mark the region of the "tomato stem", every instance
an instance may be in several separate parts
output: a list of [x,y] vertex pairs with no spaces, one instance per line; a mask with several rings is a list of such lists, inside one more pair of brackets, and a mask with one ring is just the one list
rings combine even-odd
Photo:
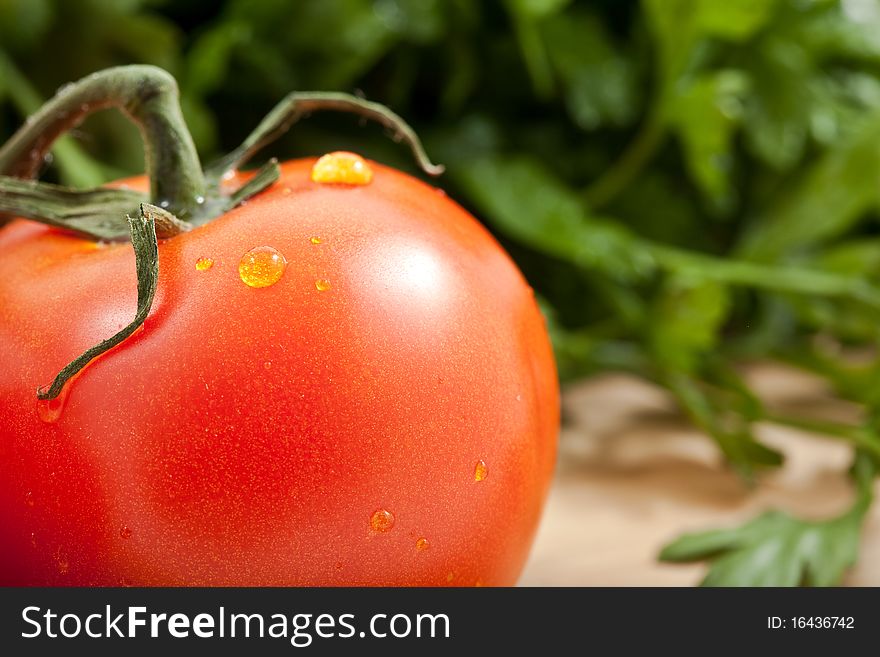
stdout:
[[168,225],[170,214],[159,208],[143,202],[136,217],[127,217],[130,229],[131,240],[135,251],[137,279],[137,310],[133,321],[114,335],[89,349],[62,369],[49,386],[38,389],[37,397],[42,400],[55,399],[61,392],[65,384],[85,367],[90,361],[108,351],[132,335],[144,322],[149,312],[157,289],[159,268],[157,229],[157,225]]
[[238,168],[261,149],[281,136],[302,118],[316,111],[328,110],[350,112],[375,121],[390,129],[394,140],[405,142],[410,148],[420,168],[426,173],[435,177],[444,171],[444,166],[433,164],[428,157],[415,131],[399,116],[383,105],[365,100],[345,93],[327,92],[292,92],[277,104],[240,146],[210,166],[207,171],[209,179],[218,179],[228,171]]
[[37,175],[47,153],[56,139],[96,111],[116,107],[140,128],[145,143],[146,167],[151,186],[150,197],[153,203],[184,217],[196,213],[206,193],[206,184],[197,152],[180,110],[177,85],[173,77],[159,67],[137,65],[112,68],[94,74],[64,87],[25,123],[0,150],[0,174],[30,179]]

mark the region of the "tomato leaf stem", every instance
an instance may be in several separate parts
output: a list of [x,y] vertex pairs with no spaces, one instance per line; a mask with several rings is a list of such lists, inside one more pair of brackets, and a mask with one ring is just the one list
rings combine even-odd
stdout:
[[0,176],[0,212],[12,216],[32,219],[95,239],[112,240],[127,239],[130,231],[120,218],[133,211],[139,204],[148,200],[145,194],[131,190],[99,188],[80,190],[43,182]]
[[151,308],[157,287],[159,270],[157,225],[167,224],[169,213],[159,208],[143,202],[136,217],[127,217],[130,228],[130,234],[136,260],[137,284],[137,309],[134,319],[128,325],[111,337],[90,348],[63,368],[49,386],[38,388],[37,397],[43,400],[55,399],[61,392],[65,384],[93,360],[118,345],[132,335],[144,322]]
[[226,198],[225,201],[224,211],[227,211],[239,205],[252,196],[258,193],[276,181],[280,175],[280,169],[277,159],[272,158],[254,174],[254,176]]
[[253,155],[288,131],[296,122],[313,112],[326,110],[350,112],[375,121],[391,130],[394,141],[403,141],[409,146],[420,168],[429,175],[436,176],[444,172],[444,167],[431,162],[414,130],[399,116],[383,105],[365,100],[345,93],[329,92],[293,92],[276,105],[242,144],[207,168],[206,173],[209,179],[218,179],[227,172],[239,167],[250,159]]
[[115,107],[139,127],[145,143],[146,168],[151,182],[150,201],[183,217],[196,214],[206,193],[206,183],[196,149],[180,108],[177,85],[173,77],[165,71],[153,66],[134,65],[106,69],[61,88],[57,94],[43,105],[0,149],[0,174],[29,179],[37,175],[46,155],[58,137],[98,110]]

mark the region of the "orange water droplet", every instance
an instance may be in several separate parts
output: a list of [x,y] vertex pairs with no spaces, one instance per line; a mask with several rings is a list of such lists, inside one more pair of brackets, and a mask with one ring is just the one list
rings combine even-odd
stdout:
[[485,462],[483,460],[479,460],[476,464],[474,470],[474,480],[478,482],[484,480],[488,475],[488,469]]
[[338,183],[352,185],[368,185],[372,179],[372,171],[368,164],[361,156],[351,152],[337,151],[325,155],[318,159],[312,167],[311,180],[318,183]]
[[429,541],[425,538],[419,538],[416,542],[416,549],[419,551],[423,551],[427,550],[430,546]]
[[318,291],[326,291],[331,288],[331,284],[329,280],[323,279],[319,279],[315,281],[315,286]]
[[272,365],[271,361],[265,361],[263,365],[266,370],[267,370],[271,369]]
[[239,274],[242,281],[250,287],[258,288],[271,286],[281,278],[288,263],[281,253],[273,247],[261,246],[250,250],[241,257],[239,264]]
[[[43,422],[50,423],[56,423],[60,418],[64,409],[68,392],[68,388],[66,385],[55,399],[37,399],[37,412],[39,417]],[[41,388],[39,392],[44,392],[48,388]]]
[[454,578],[454,574],[453,572],[449,572],[446,577],[446,581],[448,582],[452,582]]
[[214,260],[210,258],[204,257],[199,257],[195,264],[195,268],[199,271],[205,271],[211,268],[214,264]]
[[121,538],[126,539],[130,538],[133,533],[132,531],[129,527],[125,526],[121,528],[120,533]]
[[33,492],[32,491],[28,491],[25,496],[25,502],[26,506],[31,507],[35,506],[35,501]]
[[310,242],[315,245],[321,244],[322,242],[321,238],[317,237],[310,237]]
[[484,586],[482,582],[479,580],[477,580],[474,585],[474,587],[482,587]]
[[378,532],[388,532],[394,525],[395,519],[392,513],[386,510],[380,509],[373,513],[370,519],[370,525],[372,530]]
[[292,193],[292,189],[288,187],[286,187],[282,189],[282,195],[288,196],[289,195]]

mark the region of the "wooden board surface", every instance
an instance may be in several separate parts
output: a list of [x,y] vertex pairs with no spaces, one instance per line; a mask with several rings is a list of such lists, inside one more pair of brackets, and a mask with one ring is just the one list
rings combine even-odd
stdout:
[[[608,375],[568,387],[562,404],[568,421],[562,432],[557,473],[532,554],[519,584],[526,586],[669,586],[698,584],[706,569],[703,565],[660,565],[655,557],[663,545],[683,532],[735,525],[769,508],[782,508],[803,517],[822,518],[846,508],[853,495],[846,473],[852,453],[846,444],[784,427],[762,424],[757,431],[762,440],[786,453],[786,464],[781,470],[763,476],[756,487],[748,490],[737,476],[725,468],[713,443],[686,422],[664,391],[632,377]],[[855,422],[860,414],[856,407],[832,398],[822,382],[794,370],[772,365],[749,367],[745,376],[768,404],[785,412]],[[847,574],[844,585],[880,586],[880,504],[875,504],[867,521],[858,565]]]

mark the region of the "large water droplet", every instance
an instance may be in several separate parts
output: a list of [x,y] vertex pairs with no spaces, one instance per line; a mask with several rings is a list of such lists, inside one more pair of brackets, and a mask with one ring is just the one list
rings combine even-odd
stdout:
[[284,272],[287,263],[285,258],[278,250],[268,246],[258,246],[243,255],[239,263],[239,273],[242,281],[251,287],[259,288],[273,285],[280,279]]
[[331,284],[329,280],[323,279],[319,279],[315,281],[315,286],[318,291],[326,291],[331,289]]
[[392,513],[383,509],[381,509],[374,512],[370,519],[370,525],[372,530],[378,532],[388,532],[394,525],[395,519]]
[[474,480],[478,482],[484,480],[488,475],[488,469],[486,464],[483,460],[479,460],[476,464],[474,470]]
[[312,167],[311,180],[318,183],[335,183],[351,185],[366,185],[371,182],[373,174],[371,169],[365,160],[359,155],[349,152],[340,151],[327,154],[318,159]]

